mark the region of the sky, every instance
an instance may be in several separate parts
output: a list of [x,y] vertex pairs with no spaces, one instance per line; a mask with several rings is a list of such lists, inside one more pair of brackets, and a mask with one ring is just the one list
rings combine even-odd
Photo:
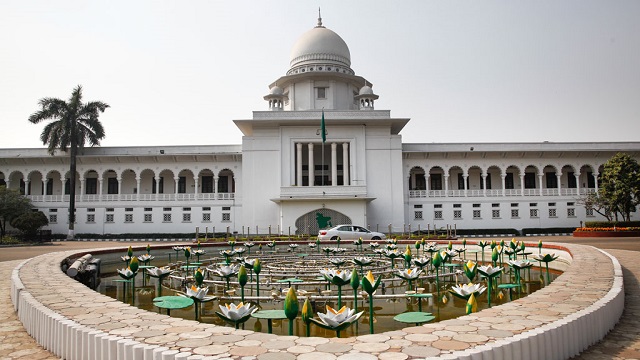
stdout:
[[322,9],[323,24],[341,36],[350,48],[352,69],[372,83],[374,92],[380,96],[375,110],[391,110],[392,117],[412,119],[401,133],[404,143],[536,142],[640,141],[640,0],[433,1],[333,0],[305,1],[190,1],[112,0],[106,1],[34,0],[26,1],[0,0],[0,148],[25,148],[44,147],[39,139],[44,124],[32,124],[26,119],[38,109],[39,98],[50,97],[68,99],[76,85],[83,85],[84,101],[102,100],[111,106],[100,118],[107,132],[101,146],[196,145],[241,144],[242,134],[231,120],[252,118],[252,111],[267,110],[268,85],[288,71],[290,50],[301,35],[316,25],[318,6]]

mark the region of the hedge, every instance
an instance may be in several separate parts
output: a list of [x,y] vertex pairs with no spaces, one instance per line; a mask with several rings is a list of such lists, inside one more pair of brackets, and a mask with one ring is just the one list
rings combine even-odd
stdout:
[[602,228],[623,227],[640,227],[640,221],[628,221],[630,222],[622,221],[586,221],[584,227],[591,228],[591,227]]
[[522,235],[525,236],[529,234],[541,235],[544,234],[569,234],[576,230],[576,227],[557,227],[553,228],[522,228]]

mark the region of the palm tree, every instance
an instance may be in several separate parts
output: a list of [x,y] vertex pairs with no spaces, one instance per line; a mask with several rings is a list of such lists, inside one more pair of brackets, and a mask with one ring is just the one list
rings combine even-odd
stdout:
[[98,118],[100,113],[105,111],[110,105],[99,101],[82,103],[82,86],[77,86],[73,91],[71,96],[67,102],[56,98],[44,98],[39,101],[41,109],[30,116],[28,120],[32,123],[36,124],[44,120],[53,120],[44,127],[40,137],[44,145],[48,145],[48,151],[52,156],[57,149],[66,152],[70,147],[70,173],[69,177],[70,183],[69,220],[69,231],[67,239],[72,240],[74,236],[76,159],[78,148],[82,148],[87,141],[91,146],[99,145],[100,140],[105,137],[104,129]]

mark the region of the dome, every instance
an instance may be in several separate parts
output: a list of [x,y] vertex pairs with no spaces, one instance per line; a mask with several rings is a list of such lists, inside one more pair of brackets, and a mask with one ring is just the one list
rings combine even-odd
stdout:
[[322,26],[320,21],[319,25],[303,34],[297,41],[293,47],[290,54],[290,62],[291,68],[303,65],[312,64],[330,64],[350,67],[350,52],[348,47],[344,40],[336,33]]
[[273,86],[270,90],[270,94],[273,95],[283,95],[283,89],[279,87],[276,85],[277,86]]
[[372,95],[374,94],[372,89],[370,86],[364,85],[359,91],[359,95]]

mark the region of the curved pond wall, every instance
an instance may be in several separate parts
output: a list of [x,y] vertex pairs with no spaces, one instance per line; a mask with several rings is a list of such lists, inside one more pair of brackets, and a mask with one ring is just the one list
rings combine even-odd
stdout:
[[201,323],[141,310],[95,292],[60,272],[60,264],[66,257],[75,257],[87,252],[78,251],[47,254],[27,260],[15,268],[12,274],[11,298],[25,329],[46,349],[65,359],[138,360],[210,359],[222,357],[240,358],[244,356],[254,356],[260,360],[279,359],[397,359],[420,358],[463,359],[566,359],[579,353],[605,336],[616,325],[624,306],[624,297],[621,267],[616,259],[592,247],[576,245],[565,245],[560,248],[571,254],[570,264],[552,284],[524,298],[459,318],[383,333],[343,339],[310,338],[291,336],[280,336]]

